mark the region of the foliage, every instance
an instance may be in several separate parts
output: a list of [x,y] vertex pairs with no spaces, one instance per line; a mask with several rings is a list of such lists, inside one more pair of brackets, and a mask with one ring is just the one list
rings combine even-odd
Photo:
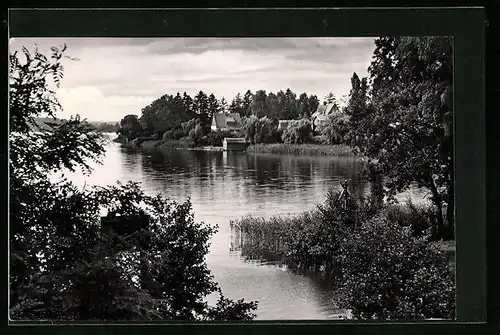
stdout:
[[224,131],[218,130],[217,131],[213,131],[206,135],[204,139],[207,145],[212,146],[216,146],[221,147],[223,144],[223,139],[226,138],[234,138],[235,136],[232,132],[228,131]]
[[[62,123],[52,131],[33,133],[29,131],[30,120],[43,113],[55,114],[60,108],[54,92],[49,89],[49,77],[62,78],[61,52],[54,47],[52,63],[37,53],[32,57],[25,49],[26,62],[22,62],[16,54],[10,55],[11,66],[9,74],[11,111],[10,158],[10,317],[17,320],[151,320],[155,319],[222,320],[231,317],[249,320],[256,306],[254,302],[247,303],[242,300],[234,302],[221,297],[218,306],[209,306],[204,300],[205,296],[219,290],[205,263],[210,238],[217,229],[194,220],[190,201],[180,204],[159,196],[146,196],[136,183],[80,190],[64,178],[56,181],[49,179],[51,172],[80,169],[87,173],[91,172],[89,160],[98,161],[104,152],[102,134],[89,132],[78,117]],[[102,211],[110,216],[142,218],[146,215],[150,218],[149,225],[127,235],[105,234],[101,228],[100,215]]]
[[190,130],[189,133],[188,137],[195,145],[196,146],[201,144],[203,139],[204,134],[204,130],[202,124],[196,124],[195,128]]
[[246,217],[232,223],[239,228],[243,237],[241,248],[243,255],[251,257],[261,257],[267,253],[272,252],[284,256],[284,262],[291,268],[302,271],[320,271],[326,274],[331,274],[336,270],[335,257],[339,253],[340,241],[347,232],[355,225],[353,220],[363,217],[355,202],[349,201],[348,209],[344,210],[339,199],[340,192],[328,192],[326,202],[311,211],[305,212],[298,216],[262,218]]
[[269,109],[266,102],[267,96],[266,91],[264,90],[258,90],[253,96],[251,106],[252,115],[259,119],[265,117],[269,115]]
[[437,212],[435,208],[423,205],[415,205],[409,198],[404,205],[394,206],[396,205],[389,205],[384,209],[383,214],[387,219],[388,221],[397,223],[403,227],[410,227],[414,236],[418,237],[422,237],[434,234],[438,224],[437,219]]
[[129,139],[134,139],[142,135],[142,127],[136,115],[126,115],[120,122],[120,126],[119,133]]
[[444,254],[424,240],[413,237],[409,228],[402,229],[398,224],[381,217],[377,217],[370,220],[346,239],[342,246],[343,251],[340,255],[342,264],[341,306],[349,308],[355,318],[384,320],[389,319],[402,319],[411,320],[429,318],[444,318],[449,319],[454,317],[455,299],[455,284],[450,265]]
[[189,134],[190,131],[195,128],[196,125],[201,123],[199,119],[194,119],[194,118],[182,123],[181,125],[182,129],[186,135]]
[[398,37],[398,38],[377,38],[374,59],[369,69],[372,85],[369,103],[359,103],[360,99],[355,99],[358,110],[354,108],[351,114],[356,116],[356,133],[366,140],[359,144],[360,153],[373,159],[381,168],[386,179],[386,186],[390,196],[414,186],[428,188],[432,194],[431,198],[438,211],[438,231],[436,238],[452,239],[454,235],[453,148],[452,106],[453,96],[453,63],[451,38],[443,37]]
[[366,134],[364,134],[362,125],[366,121],[371,108],[368,103],[368,90],[369,90],[367,78],[359,78],[357,74],[353,73],[351,80],[351,88],[347,107],[345,109],[345,113],[348,117],[348,122],[344,122],[348,124],[348,135],[351,140],[352,144],[361,145],[364,143]]
[[300,120],[294,120],[290,122],[287,128],[283,131],[282,135],[282,139],[283,143],[288,144],[302,144],[307,143],[312,141],[312,125],[310,121],[306,119]]
[[172,129],[164,133],[162,139],[165,140],[178,140],[186,135],[186,134],[184,130],[180,128],[175,128],[177,129]]
[[178,93],[176,96],[168,95],[164,95],[147,106],[142,109],[139,120],[144,130],[145,134],[151,135],[154,134],[159,134],[161,137],[166,131],[181,127],[182,123],[187,121],[192,118],[193,112],[185,105],[191,100],[184,98]]
[[[231,223],[241,234],[236,247],[241,249],[243,256],[251,258],[263,258],[283,262],[292,269],[320,273],[337,285],[340,307],[350,309],[355,318],[368,319],[396,319],[453,318],[455,305],[455,287],[452,265],[446,255],[433,244],[420,237],[416,237],[410,225],[427,219],[426,211],[422,209],[406,215],[407,209],[401,206],[391,206],[382,210],[371,206],[370,202],[360,203],[348,197],[346,204],[338,192],[332,191],[327,194],[325,202],[312,211],[304,212],[297,216],[264,218],[254,217],[246,217]],[[397,221],[397,216],[411,220]]]
[[276,124],[270,119],[266,117],[258,118],[254,116],[251,116],[243,120],[242,131],[241,129],[242,134],[249,142],[253,144],[266,143],[271,143],[274,138],[274,134],[276,131]]
[[247,149],[248,152],[262,153],[283,154],[303,155],[318,156],[353,156],[354,154],[351,147],[343,145],[334,145],[312,144],[284,144],[279,143],[275,144],[260,144],[250,145]]
[[327,144],[333,144],[350,143],[348,135],[351,128],[349,122],[349,118],[346,114],[342,113],[337,113],[328,116],[326,121],[319,125],[319,132],[326,140]]

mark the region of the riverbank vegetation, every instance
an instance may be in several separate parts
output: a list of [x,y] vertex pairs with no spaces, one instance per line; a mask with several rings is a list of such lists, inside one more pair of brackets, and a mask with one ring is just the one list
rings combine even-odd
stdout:
[[[378,38],[375,42],[374,58],[369,68],[370,78],[360,78],[353,73],[348,104],[341,112],[327,117],[325,122],[317,128],[329,144],[346,144],[351,146],[356,154],[367,158],[366,176],[375,186],[369,201],[354,201],[340,202],[340,195],[330,193],[325,204],[310,212],[291,218],[244,218],[232,223],[240,231],[242,252],[250,257],[263,257],[272,254],[286,262],[290,268],[323,273],[337,282],[341,305],[351,310],[355,317],[366,319],[398,319],[453,318],[455,302],[454,262],[450,262],[450,250],[443,251],[442,241],[454,240],[453,138],[452,111],[453,92],[452,47],[451,38],[433,37],[400,37],[396,38]],[[429,190],[430,207],[419,207],[412,204],[398,205],[394,195],[415,186]],[[384,185],[380,184],[380,176],[384,176]]]
[[354,156],[352,148],[345,145],[332,145],[310,144],[257,144],[248,146],[247,152],[252,153],[260,153],[283,154],[302,155],[325,156]]
[[[58,182],[48,178],[50,174],[80,169],[85,173],[91,173],[90,161],[100,161],[104,152],[102,134],[88,130],[78,116],[63,122],[50,130],[35,133],[29,130],[34,118],[46,113],[55,118],[61,107],[50,85],[58,86],[62,76],[61,62],[64,58],[65,47],[52,49],[53,54],[48,57],[38,52],[31,52],[24,48],[22,54],[9,54],[10,159],[9,163],[10,175],[10,242],[9,313],[12,320],[48,320],[54,322],[80,321],[177,320],[252,320],[255,316],[256,302],[235,301],[225,298],[210,272],[205,261],[210,239],[218,227],[194,221],[191,202],[177,203],[161,196],[148,196],[134,183],[119,183],[114,186],[96,187],[80,189],[63,177]],[[148,222],[124,233],[117,224],[110,230],[104,230],[104,222],[115,222],[116,220],[134,224]],[[221,296],[215,306],[208,305],[204,298],[210,294],[218,292]]]
[[339,307],[351,310],[353,317],[363,319],[402,319],[453,318],[455,306],[454,264],[446,253],[429,239],[437,225],[437,211],[432,207],[415,205],[410,202],[404,205],[381,204],[372,198],[360,203],[349,197],[347,201],[337,192],[330,192],[324,204],[318,205],[316,209],[305,212],[297,216],[262,218],[256,217],[245,217],[231,223],[233,234],[237,235],[232,247],[251,259],[265,259],[287,265],[289,269],[303,273],[320,273],[337,290]]

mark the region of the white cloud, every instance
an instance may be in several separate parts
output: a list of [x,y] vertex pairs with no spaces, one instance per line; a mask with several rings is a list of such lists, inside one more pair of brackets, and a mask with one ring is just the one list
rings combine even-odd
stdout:
[[198,39],[167,38],[161,39],[111,39],[107,38],[33,39],[19,38],[9,42],[9,48],[13,50],[23,46],[32,47],[36,42],[41,52],[47,52],[52,45],[68,44],[68,55],[78,57],[79,61],[65,61],[65,76],[58,95],[65,110],[63,118],[75,113],[91,120],[104,120],[117,121],[130,112],[140,115],[140,109],[165,93],[186,92],[193,95],[202,90],[207,93],[214,93],[219,99],[223,96],[230,101],[238,93],[243,93],[248,89],[254,91],[260,89],[274,92],[289,88],[298,95],[303,92],[317,95],[321,99],[331,90],[338,96],[349,93],[352,72],[365,77],[374,50],[373,39],[359,38],[334,38]]

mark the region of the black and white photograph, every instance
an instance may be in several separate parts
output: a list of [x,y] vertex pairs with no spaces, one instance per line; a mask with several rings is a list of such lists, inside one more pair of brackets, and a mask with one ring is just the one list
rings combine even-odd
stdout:
[[280,320],[454,320],[456,307],[453,109],[453,36],[375,36],[367,37],[10,37],[9,41],[9,319],[15,321],[91,322],[170,321],[201,322]]

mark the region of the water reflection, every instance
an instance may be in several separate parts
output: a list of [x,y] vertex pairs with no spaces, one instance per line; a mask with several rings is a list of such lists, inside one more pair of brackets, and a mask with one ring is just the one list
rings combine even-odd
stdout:
[[[191,199],[196,220],[219,225],[219,232],[213,236],[207,262],[216,280],[227,297],[234,299],[259,300],[258,319],[324,319],[337,317],[340,312],[334,304],[334,292],[313,278],[297,275],[278,267],[262,263],[243,259],[238,251],[231,252],[231,234],[230,221],[249,214],[261,216],[296,214],[314,207],[323,201],[329,187],[340,189],[340,181],[349,180],[349,191],[360,198],[370,187],[360,176],[362,166],[359,160],[346,157],[305,157],[262,155],[251,155],[244,153],[193,151],[172,151],[161,153],[143,153],[111,143],[102,166],[98,166],[89,179],[79,175],[74,176],[76,182],[100,185],[112,184],[117,180],[124,181],[131,180],[140,182],[147,193],[152,195],[159,192],[174,200],[181,201]],[[208,297],[209,302],[214,303],[217,297]]]

